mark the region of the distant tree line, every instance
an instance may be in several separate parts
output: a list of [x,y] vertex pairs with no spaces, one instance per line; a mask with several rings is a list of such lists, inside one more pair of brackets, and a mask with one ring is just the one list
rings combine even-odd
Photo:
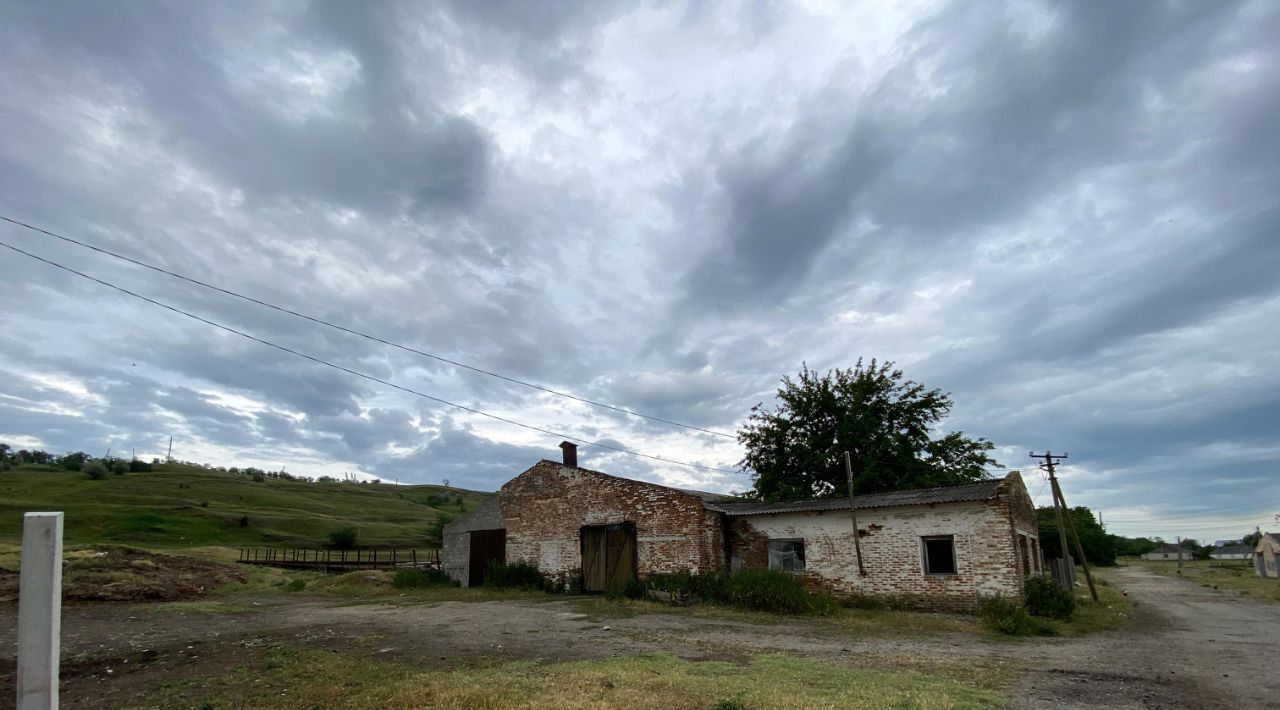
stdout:
[[[1092,565],[1109,566],[1116,564],[1117,557],[1139,556],[1153,551],[1168,543],[1161,537],[1129,537],[1107,533],[1089,508],[1081,506],[1071,509],[1071,520],[1078,534],[1087,561]],[[1061,558],[1061,546],[1056,514],[1052,506],[1037,509],[1040,544],[1046,559]],[[1209,559],[1214,546],[1202,544],[1193,538],[1183,538],[1177,545],[1190,553],[1194,559]],[[1256,545],[1260,536],[1257,532],[1242,536],[1241,544]],[[1074,542],[1068,537],[1068,544],[1073,548],[1071,556],[1075,556]]]

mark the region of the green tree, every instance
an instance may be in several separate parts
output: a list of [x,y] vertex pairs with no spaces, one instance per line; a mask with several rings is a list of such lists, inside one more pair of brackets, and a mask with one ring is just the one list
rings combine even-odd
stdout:
[[329,533],[329,538],[333,547],[337,549],[353,549],[356,545],[358,534],[354,528],[347,527]]
[[1251,547],[1256,547],[1261,539],[1261,533],[1256,531],[1242,537],[1242,543]]
[[[1099,566],[1114,566],[1116,556],[1115,537],[1106,533],[1089,508],[1080,506],[1070,509],[1071,520],[1079,537],[1087,561],[1091,564]],[[1038,525],[1040,544],[1046,559],[1053,559],[1062,557],[1060,540],[1056,517],[1053,506],[1037,508]],[[1074,543],[1068,529],[1068,544],[1071,548],[1071,555],[1075,557]]]
[[447,513],[440,512],[435,520],[428,529],[427,535],[429,542],[439,545],[443,544],[444,527],[449,523],[453,521],[453,516]]
[[948,394],[909,380],[891,362],[866,364],[860,358],[853,369],[836,369],[822,375],[803,366],[796,380],[785,376],[777,393],[778,406],[770,410],[758,404],[737,436],[747,453],[739,465],[753,473],[754,495],[766,500],[787,500],[848,494],[843,452],[850,451],[854,470],[854,493],[862,493],[962,483],[986,478],[985,465],[999,465],[987,454],[995,447],[989,441],[952,432],[935,439],[931,430],[946,417],[953,404]]

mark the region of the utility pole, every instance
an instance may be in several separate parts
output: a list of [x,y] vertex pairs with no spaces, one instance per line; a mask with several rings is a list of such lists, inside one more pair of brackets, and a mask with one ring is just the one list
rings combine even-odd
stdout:
[[1177,546],[1176,556],[1177,562],[1177,568],[1181,571],[1182,565],[1182,554],[1181,539],[1180,535],[1176,536]]
[[[1067,532],[1069,532],[1075,543],[1075,548],[1080,560],[1092,598],[1095,602],[1099,601],[1095,585],[1077,532],[1069,510],[1055,474],[1055,460],[1067,459],[1068,454],[1054,455],[1047,449],[1045,454],[1039,455],[1029,451],[1030,458],[1043,458],[1045,463],[1040,467],[1047,471],[1054,498],[1056,516],[1059,526],[1060,541],[1063,546],[1063,555],[1067,556]],[[1066,524],[1064,529],[1064,519]]]
[[169,439],[168,451],[166,457],[166,462],[171,464],[172,460],[172,448],[173,438],[171,435]]
[[866,572],[864,566],[860,546],[860,534],[856,514],[856,504],[854,499],[853,478],[851,463],[850,452],[844,451],[844,459],[847,476],[851,518],[853,527],[854,543],[858,566],[859,576],[866,576]]

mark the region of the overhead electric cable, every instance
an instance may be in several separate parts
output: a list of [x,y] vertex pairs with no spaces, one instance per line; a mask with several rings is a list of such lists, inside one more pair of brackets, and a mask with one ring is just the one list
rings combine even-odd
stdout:
[[619,413],[726,438],[736,439],[735,435],[708,429],[604,403],[515,378],[398,343],[367,333],[233,291],[97,246],[38,227],[1,214],[0,220],[78,246],[214,291],[374,342],[444,363],[550,394]]
[[597,442],[590,441],[537,426],[528,424],[443,399],[289,348],[211,320],[129,290],[122,287],[0,241],[0,246],[33,259],[151,304],[258,343],[321,365],[439,403],[485,417],[533,431],[586,445],[642,458],[704,470],[733,474],[741,472],[657,456]]

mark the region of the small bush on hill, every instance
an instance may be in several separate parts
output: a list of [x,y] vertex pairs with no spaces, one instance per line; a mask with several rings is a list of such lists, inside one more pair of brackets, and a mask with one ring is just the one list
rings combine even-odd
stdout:
[[1064,620],[1070,620],[1075,608],[1075,598],[1069,591],[1063,589],[1052,580],[1046,577],[1034,576],[1026,580],[1025,590],[1026,608],[1031,615],[1042,617],[1049,617]]
[[353,549],[356,545],[358,537],[357,531],[353,528],[347,527],[329,533],[329,540],[334,548],[342,550]]
[[549,586],[537,566],[527,562],[515,562],[508,564],[502,564],[490,565],[486,571],[483,586],[490,588],[515,589],[534,591],[548,588]]
[[94,459],[85,461],[79,468],[93,480],[100,480],[106,477],[109,472],[105,464],[99,460]]
[[438,570],[399,569],[392,580],[392,587],[404,589],[443,587],[456,587],[461,585],[443,572]]

